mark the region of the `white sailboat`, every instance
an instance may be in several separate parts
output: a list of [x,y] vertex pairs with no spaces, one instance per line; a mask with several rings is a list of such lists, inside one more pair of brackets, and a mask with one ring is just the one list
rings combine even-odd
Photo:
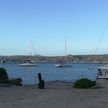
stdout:
[[26,67],[31,66],[37,66],[39,64],[34,63],[30,60],[27,60],[22,63],[18,65],[21,66],[28,66]]
[[[108,79],[108,64],[104,63],[102,63],[97,66],[97,67],[99,74],[98,72],[98,77],[96,78],[101,79]],[[103,38],[105,33],[108,28],[108,24],[107,24],[103,32],[100,40],[97,47],[95,52],[96,52]]]
[[[19,66],[26,66],[24,67],[33,66],[37,66],[39,64],[36,64],[33,60],[32,62],[31,55],[31,49],[30,52],[30,58],[29,59],[24,61],[23,63],[19,64]],[[30,42],[33,44],[32,41]],[[32,46],[33,46],[34,45],[32,45]]]
[[21,66],[28,66],[26,67],[31,66],[36,66],[38,65],[31,62],[24,62],[18,65]]
[[[63,61],[63,60],[59,61],[55,64],[55,67],[71,67],[71,65],[69,65],[68,61],[67,63],[68,60]],[[67,39],[65,34],[65,57],[67,58],[68,57],[67,54]]]

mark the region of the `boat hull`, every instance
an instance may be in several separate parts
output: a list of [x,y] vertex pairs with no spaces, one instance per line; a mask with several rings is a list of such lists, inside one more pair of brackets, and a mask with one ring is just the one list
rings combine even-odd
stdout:
[[99,73],[98,74],[98,79],[108,79],[108,66],[99,66],[98,69]]
[[23,64],[19,64],[19,66],[30,67],[37,66],[37,64],[33,64],[27,63],[29,64],[25,63],[21,63]]
[[65,64],[55,64],[55,67],[71,67],[71,65]]

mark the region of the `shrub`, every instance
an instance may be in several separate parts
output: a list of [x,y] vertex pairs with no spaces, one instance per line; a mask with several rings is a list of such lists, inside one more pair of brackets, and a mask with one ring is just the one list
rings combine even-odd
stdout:
[[0,68],[0,83],[4,83],[13,85],[17,85],[18,86],[22,85],[21,81],[22,83],[22,79],[20,78],[8,79],[8,75],[5,69],[4,68]]
[[96,85],[96,81],[93,81],[86,78],[84,78],[77,80],[74,84],[75,89],[76,88],[80,88],[83,89],[84,88],[85,89],[90,88]]
[[6,82],[8,79],[8,75],[5,69],[4,68],[0,68],[0,83],[6,83]]

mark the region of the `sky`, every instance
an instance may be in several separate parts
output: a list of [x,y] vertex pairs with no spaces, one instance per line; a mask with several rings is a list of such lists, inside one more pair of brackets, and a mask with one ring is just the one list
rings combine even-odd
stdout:
[[[105,27],[107,27],[108,21],[108,0],[0,0],[0,55],[28,55],[32,50],[32,54],[34,54],[33,49],[35,49],[36,53],[40,55],[46,55],[50,56],[63,55],[65,54],[65,36],[66,34],[67,42],[67,53],[70,54],[74,55],[97,54],[104,54],[108,53],[108,29],[105,30]],[[101,39],[101,43],[100,44],[97,50],[96,49],[100,40]],[[32,40],[33,46],[31,43]],[[101,38],[102,36],[103,36],[102,40]]]

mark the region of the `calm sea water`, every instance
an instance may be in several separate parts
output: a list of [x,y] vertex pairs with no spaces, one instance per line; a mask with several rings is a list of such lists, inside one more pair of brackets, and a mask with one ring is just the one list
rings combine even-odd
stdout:
[[0,67],[2,67],[6,69],[8,73],[9,77],[10,78],[14,78],[19,77],[23,79],[23,85],[30,85],[38,83],[38,78],[37,74],[40,73],[42,74],[42,78],[46,81],[55,80],[59,80],[74,81],[80,78],[86,77],[87,78],[94,80],[96,79],[98,71],[97,70],[97,64],[89,63],[90,64],[80,63],[75,64],[71,63],[71,65],[72,67],[59,68],[55,67],[55,64],[53,63],[38,63],[38,66],[36,67],[21,67],[17,65],[20,63],[16,62],[7,62],[9,63],[0,64]]

